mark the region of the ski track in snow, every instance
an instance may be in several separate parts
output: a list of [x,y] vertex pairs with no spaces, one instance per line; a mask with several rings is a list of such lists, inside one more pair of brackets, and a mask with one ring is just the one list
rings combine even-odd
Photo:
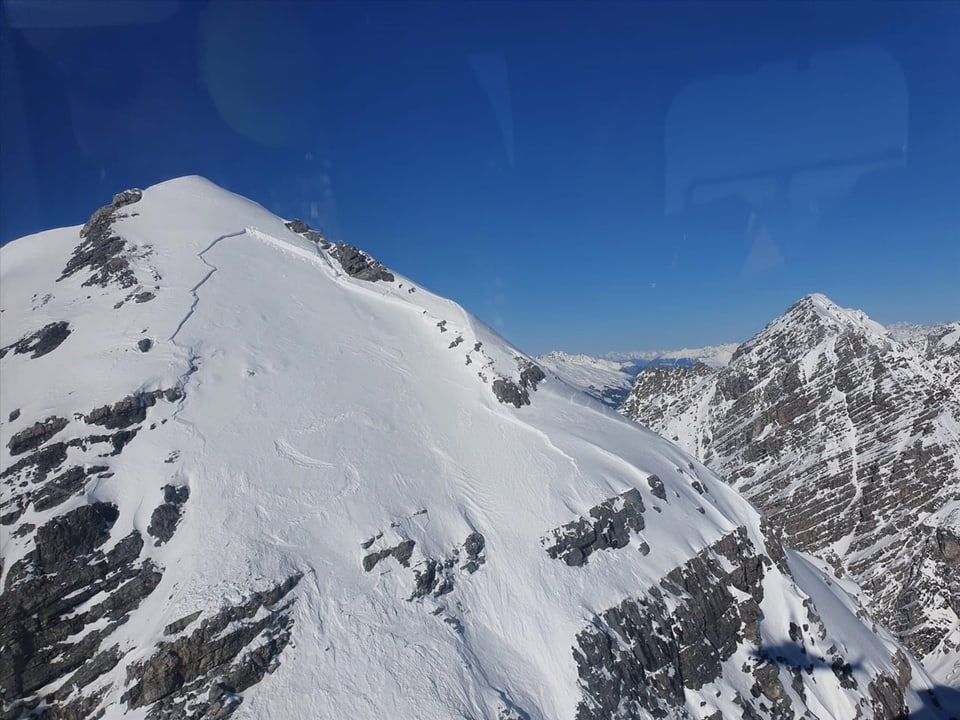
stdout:
[[338,466],[334,463],[316,458],[301,452],[294,447],[287,441],[283,439],[279,439],[275,441],[275,445],[278,455],[301,467],[308,468],[318,468],[333,469]]

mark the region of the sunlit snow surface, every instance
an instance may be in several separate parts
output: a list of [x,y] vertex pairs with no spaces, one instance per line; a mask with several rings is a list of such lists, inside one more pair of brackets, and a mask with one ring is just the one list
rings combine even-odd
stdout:
[[[4,360],[0,409],[4,421],[15,408],[28,418],[70,417],[64,438],[84,435],[84,421],[73,416],[135,392],[184,385],[183,403],[157,404],[141,434],[112,464],[113,473],[54,511],[29,510],[22,519],[35,524],[92,499],[117,503],[120,514],[111,543],[137,527],[143,535],[166,482],[190,485],[184,518],[169,544],[144,549],[164,570],[162,582],[110,639],[131,652],[111,675],[106,718],[144,716],[120,703],[125,664],[150,655],[166,624],[196,610],[207,613],[298,570],[306,575],[295,591],[293,640],[277,671],[249,690],[235,718],[495,718],[505,697],[535,718],[572,718],[582,697],[571,649],[576,635],[601,611],[656,584],[663,575],[741,525],[762,550],[759,516],[737,493],[673,445],[552,377],[531,394],[532,405],[519,409],[499,403],[490,388],[496,374],[516,376],[518,351],[458,306],[397,275],[394,283],[367,283],[347,277],[322,249],[293,233],[263,208],[194,177],[152,186],[114,229],[144,253],[133,265],[139,278],[159,277],[154,301],[114,308],[119,289],[81,288],[84,275],[53,282],[79,239],[74,227],[17,240],[2,249],[0,347],[50,322],[68,319],[74,331],[56,351],[36,359],[12,355]],[[771,644],[787,642],[787,622],[806,618],[803,599],[813,597],[831,633],[863,656],[855,671],[864,688],[875,670],[891,672],[895,644],[886,634],[865,636],[848,598],[841,602],[809,561],[791,555],[797,586],[774,567],[767,572],[762,633]],[[570,567],[546,554],[539,538],[600,502],[632,487],[644,494],[646,528],[627,548],[595,552],[584,567]],[[415,539],[414,559],[445,556],[473,530],[485,536],[487,561],[475,574],[462,573],[450,595],[410,602],[410,572],[390,559],[364,573],[360,543],[382,531],[384,546]],[[690,717],[734,713],[733,690],[749,693],[749,677],[738,674],[751,649],[746,644],[724,664],[726,680],[687,695]],[[854,717],[853,698],[828,671],[805,679],[808,702],[826,717]],[[30,546],[0,526],[5,573]],[[654,473],[664,480],[669,501],[653,499],[646,478]],[[144,337],[154,340],[152,351],[141,354],[135,344]],[[702,497],[690,485],[695,477],[708,491]],[[917,689],[929,681],[914,667]],[[635,550],[642,540],[651,546],[649,556]],[[444,617],[460,621],[462,635]],[[13,461],[4,448],[3,467]]]

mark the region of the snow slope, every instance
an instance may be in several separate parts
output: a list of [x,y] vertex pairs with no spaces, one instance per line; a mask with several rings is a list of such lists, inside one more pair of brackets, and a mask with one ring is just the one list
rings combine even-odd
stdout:
[[[12,718],[36,706],[93,717],[382,718],[641,718],[660,710],[670,717],[781,717],[785,706],[823,718],[893,717],[903,704],[936,718],[924,691],[932,682],[891,637],[879,633],[867,648],[845,639],[865,633],[861,609],[816,612],[839,590],[811,569],[795,575],[758,514],[739,494],[680,449],[551,376],[538,385],[523,378],[530,360],[463,309],[401,277],[374,283],[350,277],[327,242],[315,242],[255,204],[194,176],[156,185],[108,216],[130,271],[98,286],[86,269],[56,281],[79,240],[76,226],[24,238],[0,249],[0,307],[2,484],[0,615],[6,660],[0,660],[4,711]],[[69,336],[36,358],[15,343],[58,321],[69,323]],[[529,389],[530,405],[502,403],[491,389],[498,378]],[[16,465],[60,443],[65,456],[46,474]],[[73,574],[99,568],[97,595],[63,589]],[[70,465],[89,473],[79,484],[40,504]],[[809,671],[764,649],[803,646]],[[22,433],[48,417],[68,421],[49,437]],[[41,613],[58,633],[43,657]],[[176,529],[166,542],[157,537],[165,507]],[[189,488],[189,499],[164,494],[163,487]],[[45,602],[33,617],[23,607]]]

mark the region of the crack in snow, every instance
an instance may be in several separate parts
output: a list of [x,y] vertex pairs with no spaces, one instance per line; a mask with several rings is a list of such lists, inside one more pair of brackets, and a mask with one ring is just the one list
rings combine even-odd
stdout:
[[226,239],[240,236],[246,233],[246,229],[236,232],[222,235],[218,237],[203,250],[196,255],[209,269],[207,273],[190,291],[193,296],[193,302],[190,308],[168,340],[174,341],[177,335],[189,319],[193,314],[199,302],[198,289],[203,286],[216,271],[217,267],[208,262],[204,257],[205,254],[214,248],[217,244]]
[[198,369],[198,356],[194,348],[185,348],[176,341],[176,337],[194,313],[199,303],[199,290],[210,278],[219,269],[207,261],[204,255],[225,239],[242,236],[246,233],[246,229],[222,235],[213,240],[209,245],[196,255],[209,269],[202,279],[189,290],[193,296],[193,301],[187,313],[180,321],[168,340],[176,346],[183,348],[187,353],[187,369],[179,375],[176,386],[182,394],[172,415],[172,419],[176,422],[186,425],[196,434],[195,428],[189,423],[182,420],[179,416],[183,408],[186,397],[185,388],[190,378]]

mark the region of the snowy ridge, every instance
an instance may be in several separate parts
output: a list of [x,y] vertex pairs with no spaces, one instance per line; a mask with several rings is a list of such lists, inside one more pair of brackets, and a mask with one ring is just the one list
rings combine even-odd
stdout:
[[728,364],[735,351],[739,347],[739,343],[727,343],[719,345],[696,348],[687,348],[676,350],[621,352],[611,352],[604,355],[606,359],[617,361],[644,360],[648,361],[657,360],[685,360],[693,362],[701,362],[712,367],[722,367]]
[[180,178],[119,198],[96,214],[84,245],[73,227],[24,238],[1,248],[0,398],[0,643],[0,688],[5,717],[20,717],[45,707],[59,717],[152,718],[579,718],[771,718],[808,711],[822,717],[894,717],[910,708],[938,718],[928,691],[933,682],[892,637],[881,633],[863,648],[863,609],[816,571],[784,552],[759,515],[736,491],[676,446],[627,420],[549,374],[460,307],[392,273],[368,272],[370,260],[198,178]]

